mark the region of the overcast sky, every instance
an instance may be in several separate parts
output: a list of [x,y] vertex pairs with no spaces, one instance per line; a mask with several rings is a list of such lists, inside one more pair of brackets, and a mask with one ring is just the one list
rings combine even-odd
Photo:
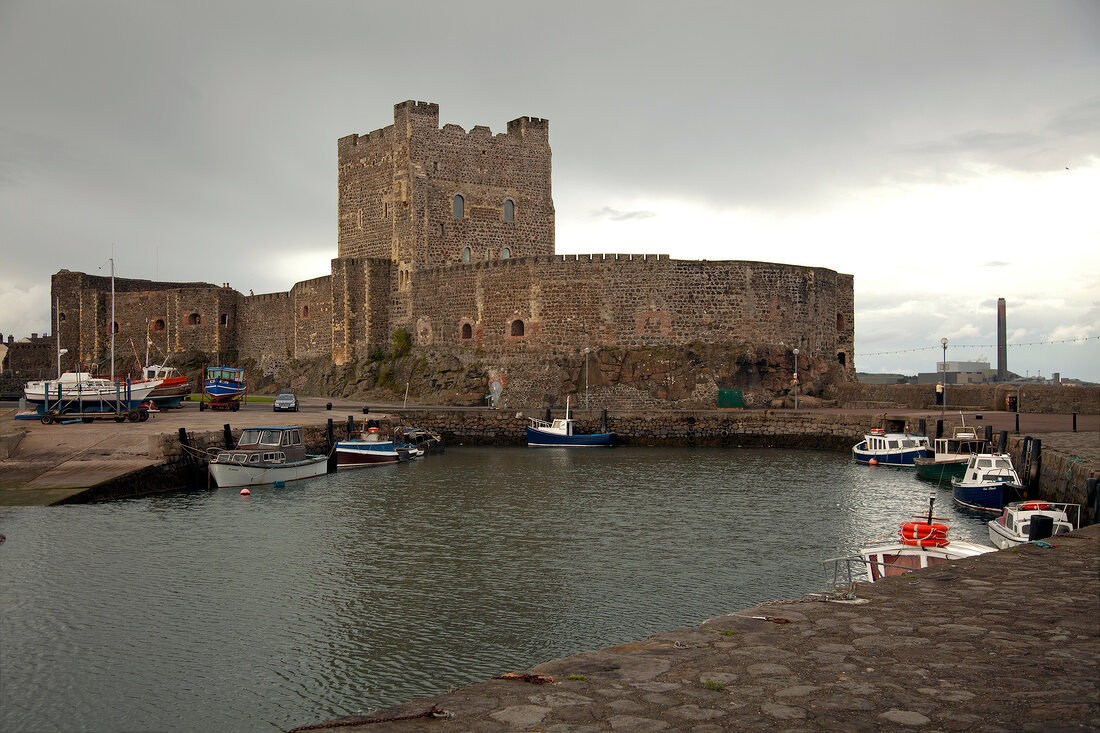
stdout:
[[487,125],[497,134],[516,116],[549,118],[558,252],[661,252],[679,258],[763,260],[826,267],[856,276],[856,367],[863,372],[933,372],[948,337],[948,360],[995,360],[995,299],[1007,298],[1010,370],[1100,380],[1100,2],[1050,0],[806,2],[410,2],[68,2],[0,0],[0,333],[50,332],[49,277],[60,268],[103,274],[113,252],[118,276],[229,283],[242,292],[286,291],[296,281],[327,274],[336,250],[336,139],[392,125],[392,104],[410,98],[440,103],[441,124]]

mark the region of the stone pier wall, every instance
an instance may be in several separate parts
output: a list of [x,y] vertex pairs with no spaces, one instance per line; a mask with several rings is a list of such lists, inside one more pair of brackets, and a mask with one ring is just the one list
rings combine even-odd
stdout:
[[[1100,387],[1078,387],[1047,385],[947,385],[947,409],[1007,410],[1006,396],[1016,395],[1018,411],[1026,413],[1081,414],[1100,414]],[[940,409],[935,403],[935,385],[886,385],[843,383],[834,383],[825,390],[825,397],[836,401],[836,406],[842,408],[881,408]]]

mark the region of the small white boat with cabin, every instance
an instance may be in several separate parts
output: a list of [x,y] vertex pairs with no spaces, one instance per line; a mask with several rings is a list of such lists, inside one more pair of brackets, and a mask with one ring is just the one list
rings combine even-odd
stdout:
[[280,483],[323,475],[327,472],[328,455],[307,455],[303,441],[303,432],[300,426],[246,427],[242,432],[235,449],[229,450],[220,450],[210,459],[209,472],[219,488],[242,487]]
[[[1080,524],[1080,505],[1076,504],[1045,502],[1041,500],[1011,502],[1004,507],[1001,516],[988,522],[990,540],[997,548],[1004,549],[1024,544],[1032,540],[1032,536],[1037,540],[1072,531]],[[1050,518],[1049,533],[1041,532],[1042,537],[1032,531],[1032,524],[1040,525],[1038,518]]]
[[139,402],[144,400],[161,384],[161,380],[157,379],[139,381],[119,381],[93,376],[87,372],[63,372],[58,379],[31,381],[25,385],[24,396],[29,404],[37,405],[60,400],[80,401],[87,406],[116,403],[120,401]]
[[612,447],[616,441],[617,436],[614,432],[591,434],[575,434],[574,429],[575,420],[570,418],[570,403],[567,395],[565,418],[554,419],[550,422],[536,418],[528,418],[530,424],[526,426],[527,443],[529,447]]

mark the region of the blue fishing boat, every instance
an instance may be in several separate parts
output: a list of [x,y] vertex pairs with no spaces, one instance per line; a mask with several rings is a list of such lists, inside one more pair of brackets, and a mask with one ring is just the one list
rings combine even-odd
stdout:
[[864,435],[863,441],[852,447],[853,459],[860,463],[906,468],[913,468],[915,459],[932,455],[927,436],[904,433],[886,433],[880,429],[875,429]]
[[952,479],[952,488],[954,501],[962,506],[982,511],[1001,513],[1006,504],[1012,501],[1026,499],[1026,490],[1013,467],[1010,453],[981,453],[972,455],[969,460],[963,477]]
[[247,389],[244,369],[224,366],[212,366],[206,368],[200,410],[207,408],[238,410],[240,402],[244,399]]
[[618,437],[614,432],[591,434],[575,434],[574,429],[575,421],[570,418],[569,401],[567,396],[566,414],[565,418],[554,419],[548,422],[537,418],[528,418],[531,424],[526,426],[528,447],[612,447]]

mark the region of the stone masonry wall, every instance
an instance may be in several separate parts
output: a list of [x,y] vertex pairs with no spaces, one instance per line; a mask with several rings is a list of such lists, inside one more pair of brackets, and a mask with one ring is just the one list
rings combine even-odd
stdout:
[[[946,389],[947,409],[1007,410],[1006,397],[1010,394],[1016,396],[1018,412],[1069,414],[1075,412],[1081,414],[1100,414],[1100,387],[1076,387],[1049,385],[1020,385],[997,384],[993,385],[948,385]],[[902,407],[921,409],[939,409],[935,402],[935,385],[883,385],[847,383],[832,385],[826,392],[826,396],[837,401],[838,406],[844,408],[871,407],[875,408]]]
[[290,362],[294,356],[293,306],[289,292],[281,292],[242,297],[239,312],[240,323],[238,345],[240,358],[254,360],[263,372],[270,373]]
[[321,356],[330,357],[333,350],[332,330],[333,326],[333,293],[331,276],[325,276],[296,283],[290,293],[294,317],[293,329],[294,337],[293,351],[296,358],[312,358]]

